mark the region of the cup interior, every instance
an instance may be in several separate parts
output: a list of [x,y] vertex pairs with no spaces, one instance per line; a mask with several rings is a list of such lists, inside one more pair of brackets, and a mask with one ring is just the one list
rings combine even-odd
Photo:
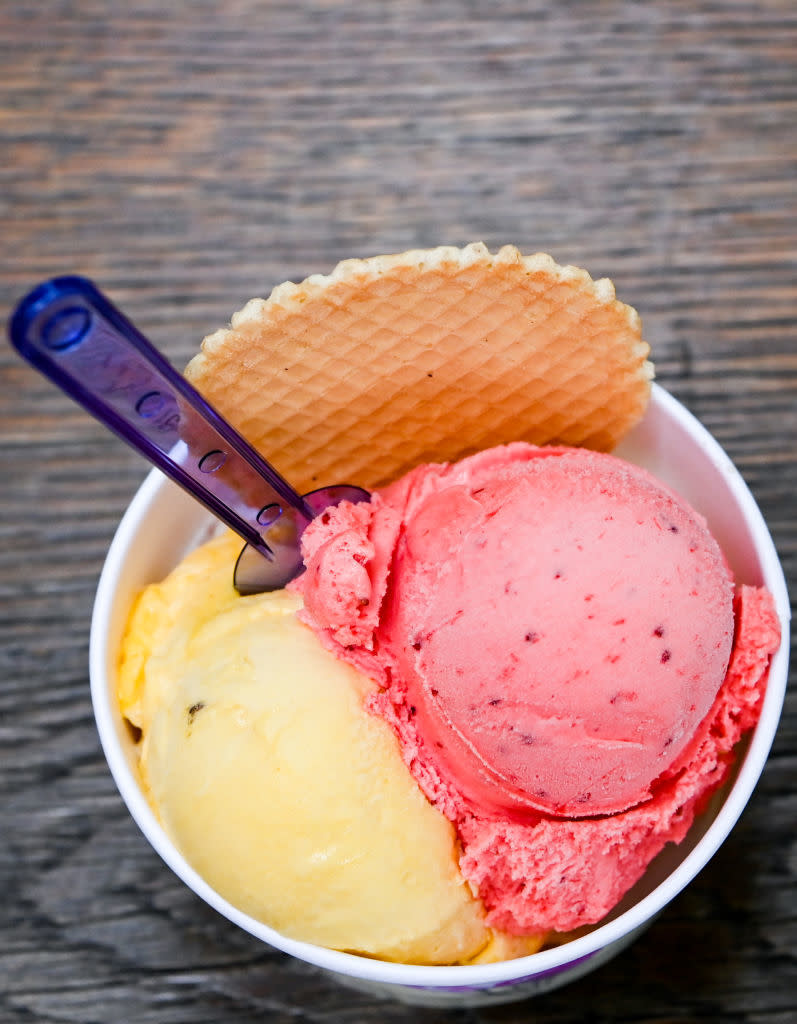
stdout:
[[93,706],[103,749],[120,793],[145,836],[175,873],[212,907],[253,935],[286,952],[331,971],[346,982],[413,1002],[468,1004],[517,998],[562,984],[599,965],[630,942],[702,868],[724,840],[744,808],[766,761],[782,708],[787,677],[789,640],[789,601],[782,569],[762,515],[741,477],[721,447],[679,402],[655,384],[647,416],[616,450],[618,455],[645,467],[689,501],[707,519],[739,582],[767,586],[775,600],[782,627],[782,643],[772,662],[763,709],[755,731],[744,742],[730,780],[716,795],[679,846],[669,844],[606,920],[578,939],[524,958],[493,964],[451,967],[423,967],[382,962],[291,940],[226,903],[191,867],[165,833],[144,797],[138,775],[135,737],[120,714],[116,698],[117,659],[125,624],[136,594],[149,583],[162,580],[187,552],[216,531],[215,521],[198,503],[154,469],[145,480],[120,524],[108,554],[98,586],[91,628],[90,669]]

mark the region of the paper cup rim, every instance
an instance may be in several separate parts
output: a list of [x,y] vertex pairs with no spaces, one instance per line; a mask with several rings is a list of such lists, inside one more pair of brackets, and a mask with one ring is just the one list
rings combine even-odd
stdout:
[[382,961],[291,939],[230,905],[191,867],[165,833],[146,800],[118,741],[111,685],[107,675],[109,625],[119,576],[133,545],[137,531],[162,488],[171,484],[157,469],[151,471],[129,505],[113,538],[101,573],[92,614],[89,658],[91,694],[100,739],[112,776],[129,811],[152,846],[181,880],[218,912],[254,936],[295,957],[341,975],[389,985],[423,989],[475,989],[522,982],[569,968],[620,942],[635,930],[645,926],[698,874],[722,844],[746,806],[763,769],[773,741],[784,701],[788,674],[790,607],[785,578],[771,535],[750,490],[720,444],[685,407],[659,385],[653,383],[651,401],[682,426],[722,474],[734,494],[752,536],[765,583],[774,598],[782,633],[780,646],[772,660],[762,710],[738,774],[715,817],[695,847],[664,880],[629,909],[581,937],[525,957],[486,964],[447,966],[423,966]]

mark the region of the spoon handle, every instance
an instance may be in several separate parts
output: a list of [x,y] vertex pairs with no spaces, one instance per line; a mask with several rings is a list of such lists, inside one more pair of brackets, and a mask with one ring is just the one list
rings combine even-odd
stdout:
[[45,281],[26,296],[17,307],[9,327],[11,341],[20,354],[94,416],[194,496],[273,564],[274,575],[282,581],[298,558],[298,538],[314,514],[301,496],[222,418],[90,281],[74,275]]

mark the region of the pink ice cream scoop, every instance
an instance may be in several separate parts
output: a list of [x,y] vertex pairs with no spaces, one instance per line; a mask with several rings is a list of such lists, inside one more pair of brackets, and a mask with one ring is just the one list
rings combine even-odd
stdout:
[[380,641],[397,666],[420,717],[419,727],[467,798],[482,809],[588,817],[623,810],[649,797],[652,783],[677,759],[711,705],[726,674],[733,636],[733,583],[723,556],[701,517],[644,471],[610,456],[583,450],[527,450],[524,459],[506,448],[483,462],[464,463],[450,474],[444,488],[418,498],[393,553],[391,597],[384,609]]
[[422,465],[360,505],[343,504],[314,520],[302,538],[306,572],[293,584],[303,593],[305,619],[329,648],[373,677],[381,687],[368,706],[393,726],[406,764],[425,794],[456,826],[462,849],[459,868],[483,900],[490,925],[520,934],[552,928],[560,932],[601,920],[668,841],[680,842],[708,797],[728,774],[734,746],[755,721],[779,631],[772,598],[763,588],[736,587],[719,547],[699,514],[645,471],[611,456],[580,449],[541,449],[519,443],[482,452],[454,465]]

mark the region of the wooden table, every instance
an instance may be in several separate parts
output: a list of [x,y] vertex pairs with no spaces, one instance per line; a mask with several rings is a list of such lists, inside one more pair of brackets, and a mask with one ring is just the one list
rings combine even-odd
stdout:
[[[795,330],[797,217],[797,10],[790,0],[561,3],[523,0],[366,3],[233,1],[6,3],[0,6],[1,97],[0,175],[2,316],[36,280],[76,271],[95,278],[177,365],[184,365],[201,338],[249,299],[283,280],[329,271],[339,258],[481,239],[493,248],[507,241],[614,278],[620,296],[640,309],[663,383],[713,431],[746,477],[770,526],[793,588],[797,582],[797,344]],[[252,939],[199,902],[152,852],[117,795],[98,743],[87,686],[87,642],[95,582],[115,526],[146,471],[145,464],[2,347],[0,622],[0,1022],[158,1023],[211,1021],[718,1022],[781,1024],[797,1021],[797,707],[792,689],[769,764],[745,815],[722,851],[634,947],[595,975],[531,1003],[458,1013],[413,1010],[353,993]]]

